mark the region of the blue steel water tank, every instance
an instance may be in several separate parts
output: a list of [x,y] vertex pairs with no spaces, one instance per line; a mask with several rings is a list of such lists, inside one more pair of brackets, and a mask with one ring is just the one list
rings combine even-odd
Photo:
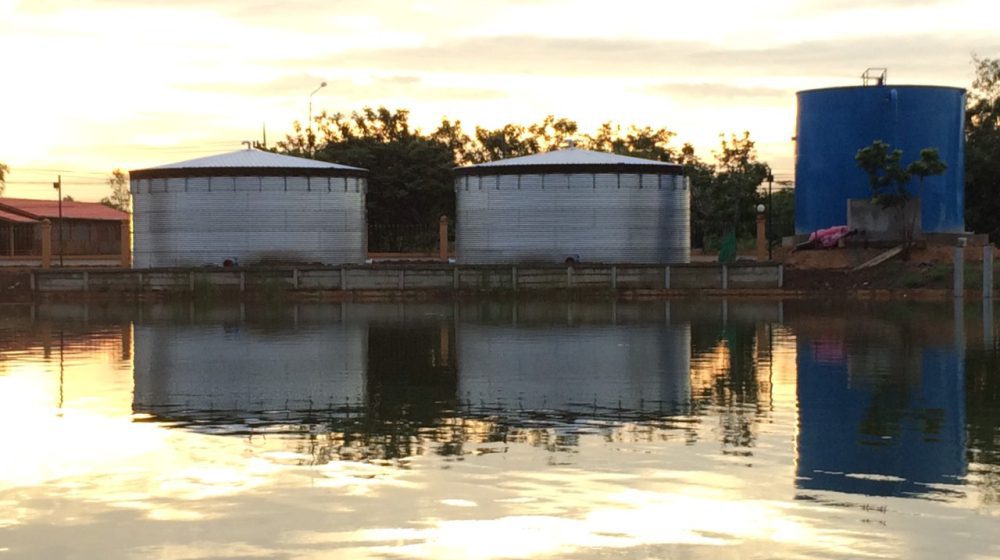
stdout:
[[903,165],[919,159],[920,149],[937,147],[947,168],[943,175],[925,178],[922,193],[918,195],[918,181],[915,177],[909,184],[910,194],[922,197],[922,232],[955,233],[964,231],[964,89],[949,87],[901,85],[896,86],[875,86],[841,87],[801,91],[797,93],[798,113],[796,134],[795,197],[795,234],[806,234],[827,227],[847,224],[847,199],[871,199],[871,191],[867,176],[857,165],[854,158],[858,150],[879,139],[903,151]]

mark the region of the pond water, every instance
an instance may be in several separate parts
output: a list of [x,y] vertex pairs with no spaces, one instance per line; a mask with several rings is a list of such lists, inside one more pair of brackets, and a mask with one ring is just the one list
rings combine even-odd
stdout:
[[0,558],[812,558],[1000,558],[1000,367],[995,310],[989,306],[899,302],[677,300],[666,302],[483,302],[452,304],[146,305],[0,305]]

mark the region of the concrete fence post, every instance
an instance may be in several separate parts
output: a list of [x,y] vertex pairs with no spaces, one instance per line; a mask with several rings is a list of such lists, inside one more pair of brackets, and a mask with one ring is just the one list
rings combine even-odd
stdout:
[[767,248],[766,227],[766,218],[764,213],[758,212],[756,219],[756,258],[757,262],[764,262],[767,258]]
[[664,273],[664,289],[671,290],[671,267],[669,266],[665,266]]
[[618,277],[617,270],[617,266],[612,265],[610,272],[610,284],[611,290],[617,290],[617,275]]
[[121,221],[120,236],[121,234],[120,249],[120,266],[123,268],[131,268],[131,240],[130,221],[127,219]]
[[448,232],[449,220],[447,216],[442,215],[439,220],[439,260],[442,262],[448,262],[449,247],[448,240]]
[[991,244],[987,243],[983,250],[982,276],[983,282],[983,297],[986,299],[992,299],[993,291],[993,248]]
[[728,266],[723,263],[721,273],[721,288],[724,290],[728,290]]
[[49,219],[43,219],[41,225],[41,264],[42,268],[49,268],[51,264],[52,249],[51,236],[52,225]]
[[517,291],[518,287],[518,277],[517,266],[512,266],[511,271],[511,283],[513,291]]
[[954,251],[953,268],[953,297],[960,298],[964,297],[964,249],[966,245],[966,238],[959,237]]

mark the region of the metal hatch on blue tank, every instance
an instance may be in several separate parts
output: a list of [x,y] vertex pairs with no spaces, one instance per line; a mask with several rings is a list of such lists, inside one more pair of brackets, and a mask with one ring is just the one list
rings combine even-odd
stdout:
[[568,260],[587,262],[664,264],[690,262],[690,186],[680,165],[607,153],[570,148],[562,150],[459,168],[455,169],[456,213],[456,252],[458,262],[468,264],[498,264],[520,262],[564,262]]
[[856,166],[855,155],[858,150],[881,140],[902,151],[904,165],[919,158],[920,149],[937,148],[948,167],[942,175],[925,178],[921,193],[914,177],[908,188],[912,196],[921,198],[922,231],[936,233],[964,233],[964,108],[965,90],[959,88],[915,85],[883,85],[842,87],[801,91],[797,93],[798,113],[796,133],[795,195],[795,233],[806,234],[823,228],[847,224],[847,200],[852,199],[870,199],[872,195],[867,176]]
[[152,168],[130,171],[134,210],[134,263],[137,268],[237,264],[244,265],[267,261],[332,264],[363,263],[366,257],[366,236],[365,201],[368,171],[364,169],[250,149],[246,149]]

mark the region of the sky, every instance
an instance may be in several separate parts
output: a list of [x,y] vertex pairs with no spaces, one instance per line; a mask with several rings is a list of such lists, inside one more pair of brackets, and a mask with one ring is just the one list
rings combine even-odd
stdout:
[[888,83],[969,87],[973,77],[972,56],[1000,58],[1000,2],[989,0],[767,0],[754,1],[586,0],[223,0],[173,0],[156,3],[131,0],[0,0],[0,161],[10,167],[5,196],[49,197],[52,183],[61,173],[65,192],[78,200],[98,200],[108,193],[104,180],[114,168],[139,169],[239,149],[244,140],[261,140],[265,127],[269,146],[291,131],[292,123],[322,112],[349,112],[369,105],[409,109],[412,123],[429,132],[443,117],[460,120],[465,129],[537,122],[549,114],[576,120],[585,134],[604,121],[667,128],[677,133],[676,144],[691,142],[701,158],[711,160],[721,134],[748,131],[779,180],[793,180],[796,90],[859,84],[867,67],[888,67]]

